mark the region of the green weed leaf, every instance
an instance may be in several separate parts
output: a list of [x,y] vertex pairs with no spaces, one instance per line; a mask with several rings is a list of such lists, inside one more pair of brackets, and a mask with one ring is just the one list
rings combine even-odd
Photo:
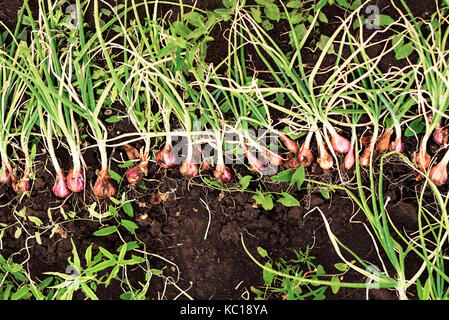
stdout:
[[291,169],[287,169],[278,173],[277,175],[271,177],[271,180],[281,182],[290,182],[292,179],[293,173]]
[[284,192],[280,195],[282,195],[282,198],[278,199],[277,201],[283,204],[284,206],[289,207],[298,206],[300,205],[299,201],[292,196],[287,193]]
[[104,228],[103,228],[94,232],[94,235],[97,236],[106,236],[116,232],[117,230],[116,226],[109,226]]
[[347,264],[343,263],[338,263],[334,264],[334,267],[338,270],[342,272],[346,272],[349,268],[349,266]]
[[272,198],[270,194],[264,195],[261,191],[257,191],[257,194],[253,196],[253,198],[258,204],[262,205],[263,209],[268,211],[272,209],[273,209],[273,202]]
[[239,179],[239,184],[242,188],[242,191],[246,190],[248,188],[249,184],[252,179],[252,176],[248,175],[243,177]]
[[251,10],[251,14],[254,19],[257,23],[262,23],[262,13],[259,7],[252,7]]
[[257,4],[264,6],[266,6],[270,4],[274,3],[275,0],[255,0]]
[[[272,283],[275,275],[271,272],[265,269],[263,269],[263,277],[265,285],[270,286],[271,286]],[[271,264],[268,262],[266,262],[265,265],[265,267],[267,267],[271,269]]]
[[33,216],[29,216],[28,219],[32,222],[37,226],[38,226],[38,227],[43,225],[42,219],[41,221],[38,217]]
[[271,20],[273,20],[279,22],[280,18],[280,10],[278,6],[276,4],[272,3],[273,4],[269,4],[264,7],[264,12],[267,18]]
[[299,191],[305,179],[305,170],[302,166],[296,170],[293,174],[291,178],[290,185],[296,184]]
[[338,277],[337,276],[333,276],[331,279],[331,288],[333,293],[336,294],[339,290],[341,286],[341,283]]
[[328,189],[324,188],[319,190],[324,199],[328,200],[329,198],[330,200],[330,194]]
[[414,48],[412,42],[409,42],[401,46],[395,48],[395,56],[396,60],[401,60],[409,56],[414,50]]
[[267,257],[268,257],[268,253],[267,250],[263,249],[262,247],[258,247],[257,250],[260,256],[264,258]]
[[404,136],[409,137],[410,137],[414,136],[423,132],[426,126],[425,122],[423,119],[423,117],[419,117],[411,122],[404,132]]
[[288,2],[286,6],[289,8],[291,8],[298,9],[302,7],[302,1],[298,0],[292,0]]
[[139,228],[138,227],[134,222],[124,219],[123,220],[122,218],[121,223],[131,234],[135,235],[135,230]]
[[394,23],[394,21],[390,16],[382,14],[381,14],[378,16],[379,20],[379,26],[383,27],[388,26]]
[[125,202],[122,206],[122,208],[126,214],[130,217],[134,217],[134,213],[132,204],[130,203],[132,202]]

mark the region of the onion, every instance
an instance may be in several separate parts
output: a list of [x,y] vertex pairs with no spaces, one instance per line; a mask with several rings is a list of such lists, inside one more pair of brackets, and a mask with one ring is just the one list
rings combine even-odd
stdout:
[[211,167],[209,163],[204,154],[204,150],[202,149],[200,145],[196,144],[195,143],[194,148],[195,152],[200,155],[198,157],[202,159],[201,162],[200,166],[201,170],[205,171],[210,169]]
[[164,148],[157,154],[155,160],[158,165],[163,168],[168,168],[173,166],[176,162],[176,157],[174,153],[173,152],[172,147],[170,144],[166,144]]
[[435,142],[439,144],[443,144],[444,134],[444,133],[440,124],[438,124],[433,133],[433,139]]
[[421,171],[423,171],[428,168],[429,164],[430,164],[431,158],[429,154],[424,150],[425,151],[421,151],[416,155],[415,160],[416,163],[418,167]]
[[250,168],[252,171],[259,172],[263,171],[264,167],[264,165],[261,160],[256,157],[252,152],[247,152],[246,155],[250,164]]
[[401,137],[397,137],[392,143],[391,141],[390,147],[390,151],[395,151],[401,153],[403,152],[404,148],[403,146]]
[[311,164],[314,158],[313,154],[310,149],[310,142],[313,135],[313,131],[309,131],[303,144],[298,154],[298,160],[300,164],[300,166],[307,167]]
[[432,181],[436,186],[440,186],[446,183],[447,181],[447,164],[443,165],[440,164],[442,163],[440,163],[430,169],[429,176]]
[[250,152],[246,143],[244,142],[242,142],[243,149],[244,153],[248,160],[250,166],[250,170],[256,172],[261,172],[264,170],[264,166],[263,162],[254,155],[254,153]]
[[188,177],[193,177],[197,175],[198,173],[198,165],[195,161],[193,156],[187,156],[186,160],[181,164],[180,168],[180,172],[183,176]]
[[310,149],[302,147],[300,152],[298,154],[298,159],[300,163],[300,166],[307,167],[311,164],[314,158],[312,151]]
[[216,180],[222,183],[225,183],[231,181],[232,177],[232,173],[230,169],[222,163],[220,164],[221,163],[217,164],[216,168],[214,172],[214,176]]
[[109,173],[107,169],[102,169],[104,170],[101,170],[97,177],[97,180],[94,186],[93,191],[94,194],[97,198],[102,199],[111,197],[115,195],[116,193],[116,189],[114,185],[113,186],[112,178]]
[[449,139],[449,132],[448,128],[443,128],[440,123],[436,126],[436,127],[433,134],[433,139],[436,143],[441,144],[447,144]]
[[319,152],[319,157],[317,160],[318,163],[323,170],[329,170],[333,165],[333,159],[332,157],[327,150],[325,145],[319,132],[316,132],[317,141]]
[[376,146],[376,150],[380,153],[382,153],[386,151],[389,147],[392,133],[393,133],[393,130],[390,128],[385,131],[378,140]]
[[29,177],[23,177],[23,178],[13,184],[13,188],[16,193],[21,194],[31,190],[31,183],[29,179]]
[[68,189],[73,192],[80,192],[83,190],[85,185],[85,181],[83,172],[79,169],[75,170],[76,169],[72,169],[68,172],[66,180]]
[[201,169],[205,171],[210,169],[211,167],[207,160],[205,158],[201,163],[200,168],[201,166]]
[[318,163],[323,170],[329,170],[333,165],[333,159],[331,155],[326,151],[326,154],[321,155],[317,160]]
[[331,136],[331,145],[334,151],[338,153],[346,153],[350,150],[351,144],[349,140],[338,134],[334,132],[333,132]]
[[5,184],[9,184],[11,181],[11,173],[5,165],[4,164],[0,170],[0,183]]
[[282,164],[283,160],[283,159],[279,154],[268,151],[270,150],[265,149],[264,155],[268,160],[271,165],[275,166],[279,166]]
[[351,145],[350,149],[347,153],[344,159],[344,166],[346,170],[350,170],[354,164],[355,163],[355,159],[354,152],[352,145]]
[[432,168],[429,173],[429,177],[436,186],[440,186],[446,183],[448,175],[447,171],[447,167],[449,160],[449,151],[447,151],[444,157],[436,166],[432,167]]
[[280,136],[281,141],[282,141],[288,150],[292,153],[297,154],[299,150],[297,143],[286,135],[281,133]]
[[146,160],[145,162],[141,162],[140,164],[135,166],[128,169],[126,173],[126,177],[129,184],[133,186],[138,185],[148,173],[148,169],[147,168],[148,163]]
[[364,151],[359,161],[360,161],[360,165],[365,167],[369,166],[371,153],[371,145],[366,147],[365,147]]
[[[433,140],[438,144],[447,144],[449,139],[449,130],[446,128],[443,129],[441,122],[441,121],[436,124],[433,134]],[[428,121],[429,125],[432,121],[433,117],[433,115],[430,115],[429,117],[428,115]]]
[[68,188],[66,183],[66,179],[63,175],[62,173],[57,176],[55,183],[53,187],[53,192],[56,196],[60,198],[64,198],[68,196],[70,194],[70,190]]

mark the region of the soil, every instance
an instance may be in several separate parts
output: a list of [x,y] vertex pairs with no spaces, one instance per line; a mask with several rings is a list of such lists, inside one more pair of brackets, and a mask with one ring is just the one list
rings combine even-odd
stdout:
[[[148,294],[151,298],[186,299],[174,285],[164,286],[164,280],[172,276],[177,286],[196,299],[212,299],[235,300],[256,297],[249,287],[263,287],[263,272],[249,257],[242,245],[242,239],[251,254],[262,262],[266,261],[257,254],[257,247],[265,248],[272,259],[295,259],[294,251],[305,251],[309,246],[316,265],[321,264],[328,273],[338,273],[333,264],[341,261],[334,251],[320,213],[324,214],[337,238],[365,261],[380,267],[379,257],[374,244],[363,224],[367,222],[345,193],[332,192],[330,199],[325,199],[318,190],[291,192],[301,203],[300,207],[287,208],[277,202],[269,212],[256,205],[251,193],[227,192],[205,187],[200,178],[188,179],[182,177],[177,169],[161,169],[151,162],[148,175],[145,180],[146,190],[132,189],[124,183],[119,189],[133,200],[134,217],[130,218],[120,210],[120,218],[131,219],[139,225],[135,235],[154,256],[150,260],[151,268],[162,268],[165,278],[154,277]],[[100,228],[102,223],[89,217],[88,207],[95,203],[97,212],[107,210],[110,200],[98,201],[92,196],[90,184],[84,193],[74,194],[64,201],[56,198],[51,191],[55,177],[47,155],[38,153],[35,171],[36,177],[30,197],[20,199],[9,186],[0,185],[0,222],[8,224],[16,222],[13,212],[26,208],[26,215],[41,218],[44,226],[51,224],[49,211],[54,221],[60,222],[64,232],[50,237],[51,230],[43,231],[28,221],[23,223],[31,234],[38,230],[42,232],[40,245],[35,240],[27,241],[24,234],[15,240],[15,228],[6,229],[0,252],[4,257],[13,256],[17,263],[26,262],[26,266],[34,279],[45,279],[44,271],[65,272],[72,249],[71,239],[81,256],[91,243],[96,251],[100,246],[114,253],[123,242],[117,234],[98,238],[92,234]],[[392,204],[389,213],[399,228],[411,231],[416,229],[417,224],[414,187],[418,184],[408,168],[392,160],[385,170],[389,181],[386,193]],[[226,51],[223,39],[224,24],[213,31],[214,40],[209,47],[207,59],[218,64]],[[10,27],[14,26],[16,15],[22,1],[0,0],[0,20]],[[342,288],[334,295],[328,287],[325,298],[332,300],[365,299],[366,290]],[[95,181],[95,169],[99,164],[99,156],[94,148],[87,150],[83,156],[87,165],[86,176],[89,184]],[[105,289],[102,285],[95,291],[100,299],[118,299],[123,290],[116,280]],[[420,16],[434,10],[434,1],[406,1],[415,14]],[[337,17],[344,13],[335,7],[326,6],[325,11],[330,23],[323,27],[322,33],[330,32],[338,23]],[[126,170],[117,166],[126,156],[121,148],[107,150],[112,158],[111,169],[123,176]],[[306,170],[309,176],[335,182],[339,179],[334,173],[323,174],[313,166]],[[397,299],[393,292],[384,289],[370,291],[370,300]],[[192,0],[184,3],[196,2],[198,7],[210,10],[222,7],[221,0]],[[132,126],[124,121],[109,125],[111,135],[133,131]],[[137,287],[139,281],[143,281],[144,274],[138,267],[128,271],[128,280]],[[58,148],[58,156],[67,173],[71,166],[70,158],[63,148]],[[346,282],[365,282],[364,278],[351,270],[340,279]],[[287,188],[284,184],[271,182],[267,179],[264,184],[270,191],[281,192]],[[385,13],[394,16],[389,0],[373,1]],[[271,33],[279,33],[279,42],[288,41],[287,36],[282,36],[285,26],[279,24]],[[66,212],[74,211],[77,218],[64,220],[60,213],[61,208]],[[393,56],[381,61],[385,68],[398,63]],[[416,149],[416,141],[411,139],[404,141],[410,152]],[[418,266],[412,257],[407,263],[409,272],[413,272]],[[126,241],[135,239],[124,230],[119,230]],[[303,60],[313,62],[316,57],[310,51]],[[165,201],[156,201],[158,193],[166,195]],[[240,174],[248,174],[242,168],[234,167]],[[349,180],[354,173],[347,172]],[[166,262],[157,255],[174,263]],[[273,294],[272,299],[281,299]]]

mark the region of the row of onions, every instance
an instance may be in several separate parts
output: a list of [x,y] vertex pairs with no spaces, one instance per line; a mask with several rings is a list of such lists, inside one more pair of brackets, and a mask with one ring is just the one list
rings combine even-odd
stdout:
[[[39,10],[34,16],[25,0],[16,29],[0,36],[1,169],[0,181],[5,184],[11,183],[15,191],[21,194],[31,189],[33,177],[33,155],[29,150],[33,135],[42,139],[55,171],[54,195],[63,198],[86,189],[86,165],[83,159],[84,142],[86,134],[96,143],[87,147],[97,147],[101,165],[92,191],[97,198],[109,198],[118,192],[110,174],[107,147],[123,146],[129,159],[139,162],[127,170],[126,177],[131,186],[139,185],[148,173],[149,162],[153,161],[163,169],[178,165],[182,176],[193,177],[214,167],[213,175],[220,184],[231,181],[234,173],[225,159],[237,153],[244,155],[251,170],[263,174],[273,174],[281,166],[291,167],[308,166],[315,160],[313,141],[315,137],[318,164],[324,171],[342,165],[349,171],[357,161],[361,166],[373,166],[375,155],[388,151],[405,152],[401,131],[412,120],[424,115],[426,122],[424,136],[414,158],[417,168],[440,186],[447,181],[448,150],[440,162],[429,169],[432,157],[426,152],[429,138],[442,145],[448,144],[448,130],[444,126],[449,100],[449,73],[447,45],[449,30],[443,26],[448,19],[440,12],[432,17],[430,34],[423,32],[424,25],[397,8],[403,19],[366,37],[362,28],[354,32],[351,27],[356,20],[361,20],[361,6],[341,22],[322,49],[313,67],[308,68],[300,56],[312,39],[320,8],[304,34],[298,34],[286,7],[285,13],[290,29],[291,48],[287,53],[253,17],[244,3],[237,2],[230,17],[203,11],[177,1],[180,13],[175,21],[157,15],[159,1],[124,0],[124,5],[114,7],[103,1],[94,0],[94,26],[87,26],[83,18],[88,7],[76,1],[76,27],[67,28],[61,20],[62,5],[55,0],[39,1]],[[376,33],[394,30],[398,26],[407,29],[401,40],[412,41],[419,61],[400,70],[381,71],[379,64],[385,55],[391,54],[400,41],[393,43],[389,39],[374,43]],[[103,118],[113,101],[112,95],[117,96],[136,132],[109,139]],[[228,18],[232,20],[227,34],[228,54],[221,64],[213,66],[206,63],[206,52],[212,29]],[[247,65],[247,51],[256,52],[274,82],[258,80],[258,74]],[[73,167],[65,174],[55,151],[58,146],[66,147],[71,156]],[[283,144],[284,154],[251,131],[256,128],[265,130],[264,137],[274,137]],[[186,154],[178,156],[172,140],[182,135],[187,143]],[[8,145],[12,147],[16,159],[24,162],[23,172],[12,165]],[[373,58],[368,53],[369,47],[383,45],[383,51]],[[370,134],[357,139],[363,127],[369,127]],[[236,142],[225,140],[229,132],[239,137]],[[164,142],[160,152],[152,153],[162,138]],[[140,151],[131,145],[136,141],[144,141]],[[305,137],[301,142],[291,137],[298,133]],[[29,39],[23,40],[23,30],[29,30]],[[324,68],[329,58],[333,59],[332,67]],[[285,115],[273,120],[272,112]],[[216,150],[214,158],[206,150]],[[318,84],[321,77],[326,77],[324,84]],[[99,19],[108,11],[107,20]]]

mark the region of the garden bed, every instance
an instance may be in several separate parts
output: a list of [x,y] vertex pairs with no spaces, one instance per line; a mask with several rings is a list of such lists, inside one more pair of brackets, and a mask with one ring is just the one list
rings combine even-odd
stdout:
[[[259,186],[254,178],[246,191],[225,191],[206,185],[200,177],[188,178],[182,176],[177,168],[162,169],[151,159],[144,182],[144,188],[128,186],[124,178],[127,169],[120,165],[128,159],[122,146],[106,148],[111,162],[110,169],[123,178],[118,185],[119,194],[125,194],[133,209],[118,211],[118,218],[133,221],[138,227],[133,235],[120,225],[119,232],[103,236],[93,235],[100,229],[114,225],[112,221],[98,219],[91,214],[107,212],[113,203],[110,199],[98,200],[92,192],[100,157],[96,148],[88,148],[84,153],[87,186],[84,191],[63,199],[56,197],[52,191],[55,177],[50,159],[43,146],[39,145],[36,152],[34,173],[36,177],[29,195],[21,197],[8,185],[0,185],[0,222],[11,227],[6,229],[1,239],[0,255],[22,265],[32,280],[39,283],[47,277],[46,272],[66,273],[75,247],[82,260],[87,249],[91,244],[95,256],[99,246],[117,255],[120,246],[125,242],[138,240],[147,253],[150,269],[162,271],[162,276],[155,274],[150,283],[146,296],[153,299],[221,299],[226,300],[255,299],[262,292],[266,292],[265,300],[287,298],[281,294],[264,291],[266,279],[262,269],[250,257],[248,252],[263,264],[269,259],[260,254],[260,248],[265,249],[273,262],[283,259],[293,265],[297,257],[294,251],[308,253],[316,267],[320,264],[327,274],[340,274],[339,281],[350,283],[365,283],[366,277],[350,269],[346,272],[337,269],[342,260],[336,253],[321,213],[327,220],[335,236],[363,260],[375,266],[382,266],[379,257],[385,258],[384,252],[378,248],[364,226],[369,223],[363,213],[344,191],[315,187],[308,189],[289,188],[289,183],[273,181],[268,177],[261,178],[268,192],[281,193],[288,189],[290,194],[299,201],[300,206],[288,207],[277,201],[268,212],[252,197]],[[384,167],[384,199],[389,198],[389,215],[398,229],[408,233],[418,230],[416,191],[424,181],[416,181],[414,171],[397,157],[391,156]],[[145,282],[146,270],[138,266],[129,266],[126,271],[126,282],[122,270],[118,275],[123,281],[113,280],[107,287],[99,285],[94,294],[100,299],[119,299],[128,289],[128,281],[134,288]],[[208,44],[207,61],[217,66],[226,55],[225,29],[229,26],[225,22],[214,27],[210,35],[215,39]],[[327,5],[322,9],[329,21],[319,26],[321,34],[331,35],[347,12],[340,7]],[[329,286],[324,293],[326,300],[366,299],[367,290],[363,288],[346,288],[342,286],[335,294]],[[323,171],[316,162],[305,169],[307,178],[338,185],[341,177],[336,170]],[[0,20],[12,29],[23,1],[0,1]],[[436,11],[433,1],[407,1],[414,16],[424,17]],[[128,119],[107,124],[108,136],[112,138],[135,130]],[[283,47],[289,44],[286,21],[274,26],[270,33]],[[222,0],[186,1],[185,4],[212,11],[223,6]],[[60,145],[55,151],[65,173],[72,168],[72,160],[66,149]],[[393,289],[369,290],[368,297],[375,300],[398,298]],[[375,1],[381,13],[399,19],[389,0]],[[405,155],[410,158],[417,148],[416,137],[404,137]],[[423,262],[412,254],[406,259],[409,276],[417,271]],[[404,64],[391,54],[380,61],[381,70]],[[312,68],[319,55],[311,50],[303,55],[303,61]],[[253,175],[244,165],[233,165],[232,170],[242,176]],[[19,217],[13,212],[21,212],[39,219],[39,224]],[[162,5],[160,15],[172,9],[175,16],[178,11],[178,6]],[[255,71],[265,69],[262,62],[251,56]],[[348,169],[345,173],[347,181],[354,181],[355,173]],[[113,105],[113,112],[121,116],[124,108]],[[18,234],[17,220],[28,233]],[[85,294],[77,290],[73,299],[83,299]],[[369,183],[368,170],[361,173],[365,182]],[[239,183],[235,177],[229,184],[230,190]],[[409,298],[416,298],[416,290],[411,288]],[[429,152],[436,150],[438,145],[431,142]],[[94,21],[87,15],[86,21],[94,28]],[[40,234],[39,244],[33,236],[37,230]],[[275,120],[282,117],[281,113],[273,112]],[[373,55],[377,54],[377,47],[371,47]],[[39,10],[31,0],[31,9]],[[386,265],[386,269],[394,272],[391,265]],[[331,59],[325,62],[329,65],[335,62]],[[349,129],[344,134],[349,137],[351,133]],[[140,147],[142,143],[138,142],[133,146]]]

